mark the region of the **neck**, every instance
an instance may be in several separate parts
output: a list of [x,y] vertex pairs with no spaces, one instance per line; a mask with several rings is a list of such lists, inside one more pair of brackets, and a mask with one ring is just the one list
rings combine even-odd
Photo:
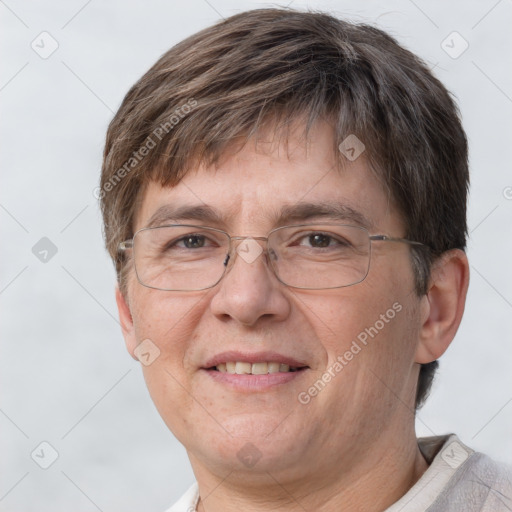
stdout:
[[191,456],[191,460],[202,497],[197,508],[198,512],[227,512],[243,510],[250,510],[256,512],[277,510],[281,511],[314,510],[320,512],[332,512],[341,510],[348,512],[363,510],[370,512],[383,510],[393,504],[411,488],[426,470],[428,466],[418,447],[414,431],[407,437],[396,436],[394,444],[383,442],[383,436],[379,436],[373,446],[369,445],[360,450],[359,458],[351,458],[354,462],[348,468],[339,463],[334,467],[326,467],[307,474],[308,467],[314,467],[306,463],[300,470],[304,472],[299,477],[296,472],[284,471],[280,472],[264,471],[257,473],[243,474],[232,468],[226,468],[221,472],[213,472]]

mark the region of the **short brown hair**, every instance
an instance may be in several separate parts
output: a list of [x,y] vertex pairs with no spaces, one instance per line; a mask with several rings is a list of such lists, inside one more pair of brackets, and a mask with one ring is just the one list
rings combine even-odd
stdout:
[[[419,58],[401,46],[386,33],[372,26],[347,22],[325,13],[304,12],[288,9],[258,9],[237,14],[184,40],[169,50],[128,92],[108,129],[99,194],[103,216],[106,246],[115,263],[121,290],[125,289],[125,260],[118,250],[118,243],[133,236],[133,219],[146,186],[152,179],[164,186],[176,185],[192,166],[200,163],[215,164],[235,139],[253,137],[271,120],[282,128],[303,117],[306,136],[316,119],[328,120],[335,130],[334,150],[350,134],[356,135],[366,146],[365,155],[372,168],[380,175],[406,224],[406,237],[424,243],[427,249],[413,248],[411,253],[418,295],[427,291],[432,261],[451,248],[465,249],[466,241],[466,201],[469,182],[466,139],[456,106],[450,95]],[[427,396],[438,362],[421,366],[415,405],[420,406]]]

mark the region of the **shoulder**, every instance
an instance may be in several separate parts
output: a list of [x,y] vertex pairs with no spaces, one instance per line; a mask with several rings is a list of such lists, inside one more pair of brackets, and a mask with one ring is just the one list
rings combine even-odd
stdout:
[[512,510],[512,468],[500,463],[481,453],[476,452],[467,446],[455,435],[418,439],[419,447],[429,465],[428,469],[413,487],[397,502],[385,511],[388,512],[461,512],[506,512]]
[[482,500],[482,505],[486,505],[481,511],[487,510],[495,512],[512,510],[512,467],[495,461],[486,455],[481,453],[476,452],[472,456],[467,465],[461,469],[461,473],[458,483],[459,493],[465,494],[480,495]]
[[447,478],[445,484],[432,505],[428,510],[430,512],[460,510],[486,512],[496,512],[512,510],[512,467],[495,461],[485,454],[476,452],[462,443],[455,434],[447,437],[437,453],[431,466],[437,473],[445,471]]

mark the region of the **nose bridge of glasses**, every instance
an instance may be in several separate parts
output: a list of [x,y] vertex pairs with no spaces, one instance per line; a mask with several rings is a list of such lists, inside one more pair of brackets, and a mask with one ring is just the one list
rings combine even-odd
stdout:
[[[268,241],[268,237],[254,236],[240,236],[230,236],[231,244],[230,252],[229,256],[235,253],[243,259],[247,263],[252,263],[262,254],[266,253],[266,244]],[[232,264],[234,259],[235,258],[230,258]],[[263,246],[261,242],[264,242]]]
[[[258,252],[259,255],[266,250],[268,239],[267,237],[255,236],[240,236],[230,236],[231,249],[229,253],[235,252],[239,254],[249,252]],[[264,242],[263,246],[261,242]]]

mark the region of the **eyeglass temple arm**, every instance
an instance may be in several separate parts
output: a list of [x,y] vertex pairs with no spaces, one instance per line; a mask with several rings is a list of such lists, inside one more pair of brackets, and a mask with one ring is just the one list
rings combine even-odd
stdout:
[[121,251],[125,251],[125,250],[133,248],[133,239],[129,240],[127,240],[119,243],[118,250]]
[[386,241],[393,242],[406,243],[410,245],[416,245],[423,246],[426,244],[420,243],[422,242],[412,241],[407,239],[394,237],[390,237],[386,235],[370,235],[370,237],[369,237],[371,241]]

